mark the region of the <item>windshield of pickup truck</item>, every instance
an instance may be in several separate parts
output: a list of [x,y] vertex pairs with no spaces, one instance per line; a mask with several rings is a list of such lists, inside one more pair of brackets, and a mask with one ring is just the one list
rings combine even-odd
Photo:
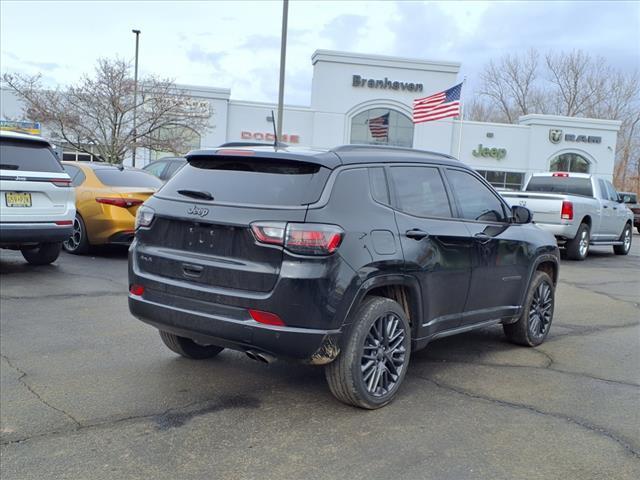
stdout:
[[593,197],[593,190],[590,178],[581,178],[558,176],[533,176],[526,187],[526,191],[533,192],[543,192],[569,194]]

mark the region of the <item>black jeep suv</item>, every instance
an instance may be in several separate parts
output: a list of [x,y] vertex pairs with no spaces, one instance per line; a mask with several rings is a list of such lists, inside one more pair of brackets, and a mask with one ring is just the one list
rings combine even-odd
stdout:
[[385,405],[394,397],[407,371],[411,352],[425,347],[433,339],[501,323],[509,340],[525,346],[538,346],[548,334],[553,315],[559,256],[554,237],[532,224],[528,209],[508,206],[483,178],[451,157],[434,153],[398,148],[349,145],[326,151],[267,147],[215,149],[190,152],[187,165],[138,210],[136,237],[129,251],[129,308],[135,316],[157,328],[166,346],[184,357],[198,359],[213,357],[226,348],[243,351],[253,359],[269,362],[279,356],[324,366],[329,387],[338,400],[371,410]]

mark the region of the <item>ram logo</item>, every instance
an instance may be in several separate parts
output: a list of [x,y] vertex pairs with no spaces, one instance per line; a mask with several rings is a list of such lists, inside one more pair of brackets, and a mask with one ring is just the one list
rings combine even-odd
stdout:
[[557,144],[561,141],[562,137],[562,130],[560,129],[550,129],[549,132],[549,139],[551,143]]

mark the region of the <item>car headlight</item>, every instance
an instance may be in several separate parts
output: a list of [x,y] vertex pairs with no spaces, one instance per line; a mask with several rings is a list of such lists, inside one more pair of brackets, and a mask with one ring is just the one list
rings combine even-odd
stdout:
[[135,224],[135,229],[142,228],[149,227],[153,220],[155,212],[152,208],[144,205],[142,205],[137,211],[136,215]]

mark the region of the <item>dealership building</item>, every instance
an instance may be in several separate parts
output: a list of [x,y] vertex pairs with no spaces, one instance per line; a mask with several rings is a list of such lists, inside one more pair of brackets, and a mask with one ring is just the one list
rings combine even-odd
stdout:
[[[337,51],[317,50],[311,57],[313,72],[310,106],[284,106],[283,141],[292,145],[326,148],[342,144],[371,144],[400,146],[446,153],[457,157],[480,172],[495,186],[507,188],[520,188],[529,173],[554,170],[589,172],[612,178],[619,121],[532,114],[520,117],[517,125],[443,119],[414,125],[411,120],[413,100],[444,90],[460,82],[459,63],[358,54]],[[194,111],[209,118],[209,128],[193,138],[192,148],[215,147],[225,142],[238,141],[273,141],[272,111],[278,107],[274,104],[248,101],[232,100],[230,89],[181,85],[180,89],[191,98]],[[22,115],[22,106],[12,90],[2,88],[1,115],[5,119],[17,119]],[[387,136],[374,136],[369,121],[387,115],[388,121]],[[144,163],[168,154],[160,152],[139,151],[138,156]],[[65,149],[65,159],[82,159],[84,155]]]

